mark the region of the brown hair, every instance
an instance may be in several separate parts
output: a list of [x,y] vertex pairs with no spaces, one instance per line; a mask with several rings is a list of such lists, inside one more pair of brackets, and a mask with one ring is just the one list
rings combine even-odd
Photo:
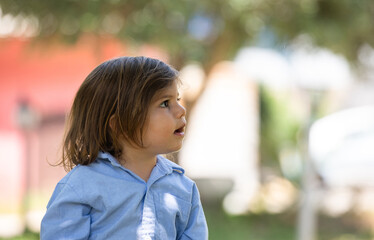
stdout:
[[[57,165],[63,165],[66,171],[71,170],[76,164],[87,165],[93,162],[100,151],[110,152],[114,157],[119,157],[122,152],[120,141],[121,135],[126,141],[143,148],[143,142],[142,138],[149,105],[152,99],[157,92],[169,86],[177,79],[177,71],[168,65],[159,60],[145,57],[121,57],[104,62],[95,68],[86,78],[80,87],[76,95],[72,106],[64,139],[62,153],[62,159]],[[110,127],[110,123],[111,117],[114,122],[114,128]]]

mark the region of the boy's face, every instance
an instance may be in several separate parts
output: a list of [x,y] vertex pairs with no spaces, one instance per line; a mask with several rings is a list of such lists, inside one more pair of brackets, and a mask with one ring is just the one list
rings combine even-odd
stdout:
[[184,107],[179,102],[179,94],[176,80],[170,86],[162,90],[157,94],[154,97],[151,102],[148,112],[147,120],[143,137],[144,145],[147,151],[148,151],[152,154],[161,154],[173,152],[178,150],[182,147],[182,143],[184,136],[186,121],[185,117],[186,111]]

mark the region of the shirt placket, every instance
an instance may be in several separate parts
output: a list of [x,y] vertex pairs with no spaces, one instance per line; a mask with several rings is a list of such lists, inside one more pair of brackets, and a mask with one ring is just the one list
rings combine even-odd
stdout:
[[157,229],[156,210],[155,206],[154,195],[152,188],[153,184],[161,178],[167,174],[167,173],[156,166],[152,172],[150,177],[146,185],[146,189],[144,198],[144,202],[142,216],[142,221],[138,233],[138,239],[143,240],[153,240],[157,238],[157,232],[156,234]]
[[155,206],[152,192],[150,191],[149,186],[146,191],[144,199],[144,203],[142,215],[142,219],[140,227],[138,233],[138,239],[141,240],[150,240],[155,239],[156,223]]

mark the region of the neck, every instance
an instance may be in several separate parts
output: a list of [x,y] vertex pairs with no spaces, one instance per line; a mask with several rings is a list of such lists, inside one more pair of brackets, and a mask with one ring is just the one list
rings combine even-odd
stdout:
[[149,155],[145,153],[140,149],[136,149],[129,147],[125,147],[126,151],[123,152],[123,154],[119,160],[121,164],[121,165],[130,170],[141,178],[145,181],[147,182],[155,165],[156,165],[157,159],[157,155]]

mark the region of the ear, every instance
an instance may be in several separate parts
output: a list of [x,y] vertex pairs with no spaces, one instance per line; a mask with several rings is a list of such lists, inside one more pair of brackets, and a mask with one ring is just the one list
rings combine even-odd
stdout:
[[115,132],[116,132],[116,127],[117,129],[116,124],[116,117],[113,115],[112,115],[109,120],[109,125],[112,131]]

